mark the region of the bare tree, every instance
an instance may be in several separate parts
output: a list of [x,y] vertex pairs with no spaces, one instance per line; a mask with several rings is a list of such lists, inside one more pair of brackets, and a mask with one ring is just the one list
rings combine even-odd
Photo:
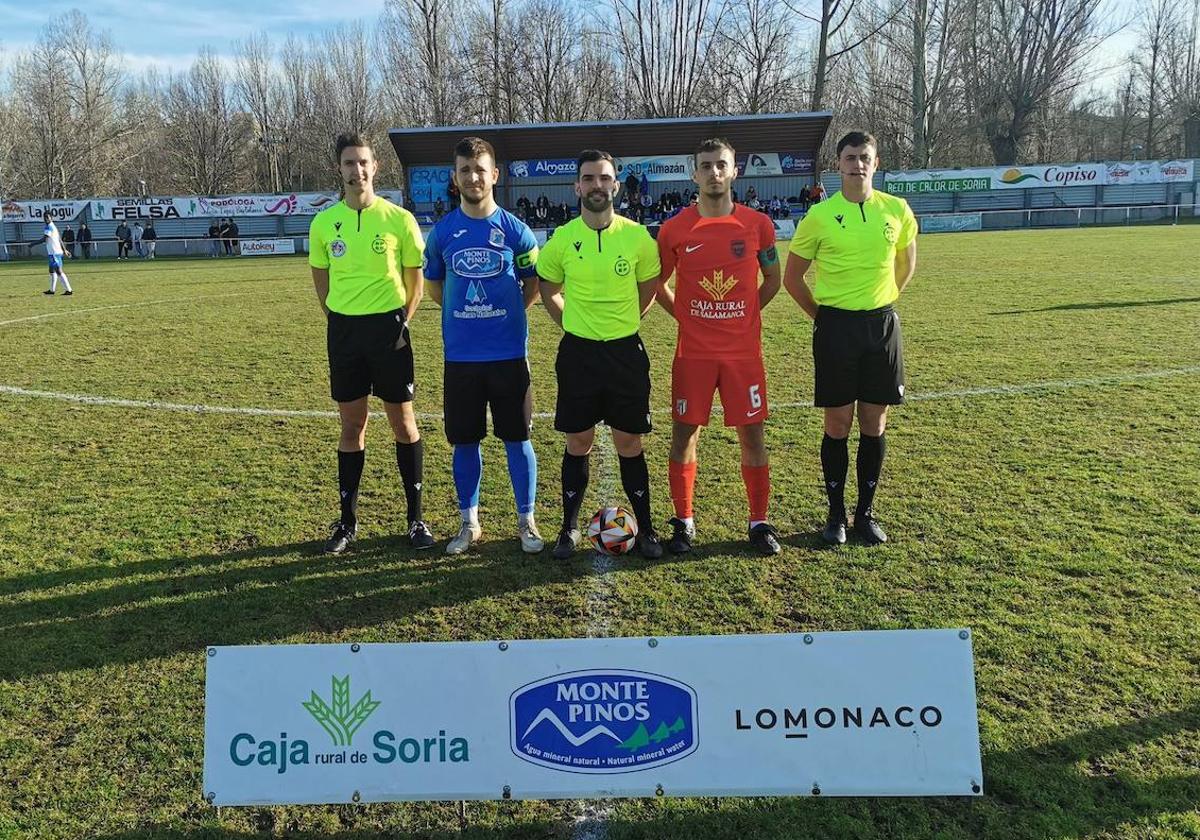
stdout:
[[463,12],[461,0],[389,0],[380,18],[379,33],[388,85],[384,91],[391,112],[400,116],[407,123],[415,125],[451,125],[462,121],[462,70],[458,58],[463,38],[453,27]]
[[219,58],[208,49],[203,49],[188,72],[171,77],[165,100],[165,140],[173,155],[178,186],[192,192],[209,195],[218,194],[234,188],[239,181],[239,153],[244,144],[247,125],[237,120],[227,74]]
[[1144,153],[1149,159],[1156,156],[1159,134],[1163,128],[1162,121],[1164,101],[1161,78],[1163,73],[1169,39],[1182,25],[1177,0],[1147,0],[1137,24],[1138,36],[1137,62],[1146,96],[1146,122],[1144,140]]
[[702,85],[708,76],[708,60],[714,53],[715,34],[721,27],[725,18],[728,0],[610,0],[617,20],[621,56],[629,74],[637,100],[638,115],[645,118],[686,116],[703,112],[706,98],[714,95]]
[[796,49],[797,38],[791,12],[781,0],[733,0],[728,11],[725,25],[717,28],[715,45],[718,49],[713,61],[715,70],[723,77],[725,90],[730,94],[725,109],[732,113],[754,114],[779,110],[781,105],[791,98],[801,62]]
[[965,35],[966,61],[964,65],[969,99],[997,164],[1014,164],[1025,154],[1038,114],[1083,83],[1082,66],[1101,41],[1100,0],[978,0],[970,5]]
[[256,173],[255,188],[276,192],[283,191],[280,161],[283,145],[288,141],[280,119],[285,91],[274,62],[274,52],[265,32],[235,43],[235,84],[242,104],[254,120],[255,139],[261,151],[265,172]]
[[[809,106],[812,111],[822,110],[825,106],[827,85],[837,61],[876,36],[901,10],[899,2],[890,9],[873,5],[873,0],[815,0],[813,6],[788,0],[790,8],[798,15],[818,25],[817,44],[812,83],[812,93]],[[863,19],[874,22],[865,28],[858,25]]]

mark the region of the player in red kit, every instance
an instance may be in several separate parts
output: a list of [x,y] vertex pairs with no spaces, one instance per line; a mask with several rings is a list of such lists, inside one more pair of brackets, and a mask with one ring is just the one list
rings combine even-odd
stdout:
[[[692,505],[700,427],[708,424],[715,391],[720,393],[726,426],[737,428],[741,451],[741,469],[749,503],[749,541],[761,554],[779,554],[778,532],[767,522],[770,479],[763,424],[768,415],[767,390],[761,343],[761,310],[780,290],[781,278],[773,223],[766,214],[733,203],[730,189],[737,176],[734,148],[722,138],[703,141],[694,156],[693,179],[699,187],[699,201],[664,223],[657,238],[663,272],[657,300],[678,322],[677,346],[672,373],[672,438],[669,470],[670,486],[675,512],[668,549],[677,555],[689,551],[695,532]],[[674,291],[667,284],[674,273]]]

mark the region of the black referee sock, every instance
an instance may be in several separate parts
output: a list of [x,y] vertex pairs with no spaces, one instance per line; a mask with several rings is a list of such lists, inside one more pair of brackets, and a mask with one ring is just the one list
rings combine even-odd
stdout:
[[563,529],[568,530],[577,528],[579,511],[589,479],[589,455],[576,456],[564,451],[562,466]]
[[866,511],[872,507],[876,489],[881,473],[886,450],[885,435],[875,437],[860,435],[856,466],[859,497],[856,509],[856,515]]
[[419,439],[411,443],[396,442],[396,458],[404,489],[407,507],[407,520],[409,524],[423,519],[422,504],[423,460],[423,441]]
[[824,434],[821,446],[821,462],[826,491],[831,512],[845,514],[844,490],[849,461],[847,438],[836,439]]
[[640,532],[653,529],[651,510],[648,471],[643,452],[630,457],[619,456],[620,471],[623,488],[633,508]]
[[359,488],[365,460],[365,450],[354,452],[346,452],[338,450],[338,482],[341,512],[340,517],[341,522],[351,527],[355,527],[357,522],[357,503]]

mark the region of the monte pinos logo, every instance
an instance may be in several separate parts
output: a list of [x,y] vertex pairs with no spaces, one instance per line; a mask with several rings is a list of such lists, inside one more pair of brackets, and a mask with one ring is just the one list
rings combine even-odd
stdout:
[[663,676],[632,670],[587,670],[561,674],[535,681],[516,690],[510,697],[510,735],[512,752],[523,760],[551,769],[578,773],[607,774],[632,772],[659,766],[687,757],[697,749],[697,693],[684,683]]

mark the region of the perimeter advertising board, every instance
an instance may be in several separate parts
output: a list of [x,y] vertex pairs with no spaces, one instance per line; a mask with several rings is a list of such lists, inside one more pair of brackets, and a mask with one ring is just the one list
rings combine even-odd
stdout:
[[43,201],[4,201],[2,207],[2,217],[4,222],[17,222],[42,221],[47,211],[53,221],[73,221],[85,210],[90,202],[86,201],[58,200],[47,200]]
[[981,793],[982,784],[970,634],[956,629],[818,634],[413,644],[210,647],[206,680],[204,796],[217,805],[416,800],[742,795],[968,795]]
[[277,239],[240,240],[239,247],[241,255],[250,256],[264,255],[295,254],[295,240],[291,238]]

